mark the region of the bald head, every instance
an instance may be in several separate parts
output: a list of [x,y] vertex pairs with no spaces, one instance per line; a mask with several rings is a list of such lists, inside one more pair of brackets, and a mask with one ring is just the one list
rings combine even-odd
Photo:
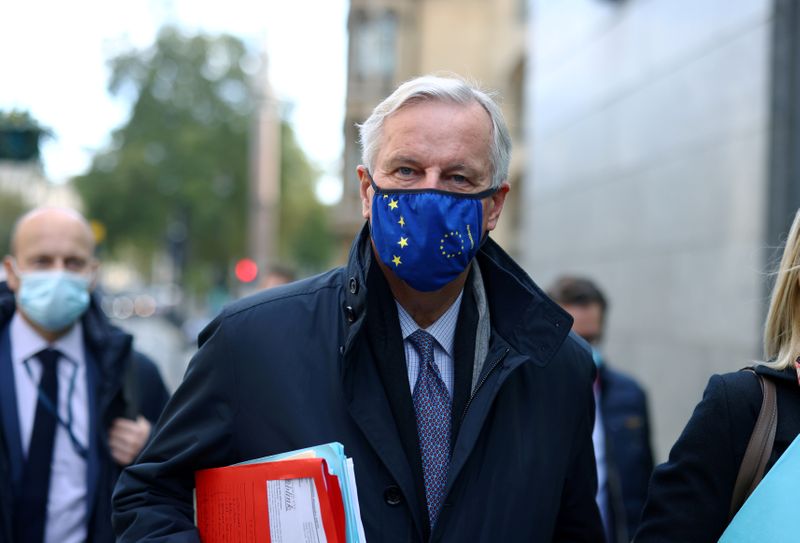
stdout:
[[[97,263],[93,256],[95,243],[91,228],[85,218],[77,212],[70,209],[50,207],[33,209],[18,219],[12,232],[11,245],[11,255],[5,257],[3,261],[6,273],[8,287],[18,296],[25,274],[33,272],[63,271],[82,276],[89,281],[89,288],[93,287],[95,271],[97,267]],[[23,318],[48,342],[54,341],[70,329],[74,321],[59,324],[54,328],[49,321],[35,312],[29,313],[17,296],[17,306]]]
[[[50,233],[60,237],[70,237],[82,244],[86,244],[91,255],[94,251],[94,236],[88,221],[78,212],[70,208],[48,207],[38,207],[24,214],[16,221],[11,234],[10,247],[12,256],[17,257],[20,246],[26,244],[32,236],[36,237]],[[64,234],[57,234],[60,230]]]
[[15,293],[19,286],[19,274],[27,271],[64,270],[79,274],[92,275],[97,265],[93,255],[95,243],[91,227],[81,214],[71,209],[51,207],[35,208],[18,219],[12,232],[11,245],[11,256],[4,258],[8,285]]

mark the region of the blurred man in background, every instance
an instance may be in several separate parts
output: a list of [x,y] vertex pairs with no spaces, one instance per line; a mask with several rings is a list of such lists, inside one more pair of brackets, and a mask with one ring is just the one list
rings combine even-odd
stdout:
[[297,278],[295,271],[290,267],[283,265],[272,265],[261,279],[259,283],[259,288],[266,289],[285,284],[295,281]]
[[143,447],[167,399],[167,391],[153,362],[132,350],[132,337],[110,324],[92,295],[98,264],[94,257],[94,237],[86,220],[72,209],[38,208],[18,219],[11,238],[11,254],[3,259],[7,282],[0,283],[0,526],[0,540],[29,543],[113,542],[109,497],[122,467],[131,463]]
[[564,276],[558,279],[547,293],[574,318],[572,330],[589,343],[598,372],[594,387],[596,410],[593,439],[598,471],[598,490],[597,499],[606,532],[606,538],[611,543],[629,542],[636,530],[647,494],[647,488],[653,465],[645,391],[630,377],[610,368],[600,353],[599,346],[603,338],[607,308],[606,298],[593,282],[585,278]]

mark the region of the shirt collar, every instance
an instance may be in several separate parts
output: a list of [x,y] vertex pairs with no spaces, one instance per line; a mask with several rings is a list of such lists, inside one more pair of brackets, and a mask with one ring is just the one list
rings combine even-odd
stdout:
[[12,357],[13,362],[21,364],[34,356],[43,349],[50,347],[59,350],[64,357],[79,365],[83,363],[84,358],[82,326],[81,321],[77,321],[67,333],[51,344],[41,337],[31,325],[16,311],[13,316],[10,326]]
[[[423,329],[427,332],[431,334],[443,350],[451,357],[453,357],[454,351],[454,339],[458,315],[463,294],[463,289],[456,299],[443,315],[427,328]],[[396,299],[395,301],[398,311],[398,315],[400,323],[402,336],[404,341],[415,331],[421,328]]]

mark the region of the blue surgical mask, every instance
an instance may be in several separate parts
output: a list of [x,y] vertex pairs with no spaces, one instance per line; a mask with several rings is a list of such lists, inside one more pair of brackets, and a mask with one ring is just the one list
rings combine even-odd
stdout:
[[493,188],[475,194],[459,193],[437,190],[381,190],[371,178],[374,194],[371,211],[371,233],[373,242],[381,261],[401,279],[416,290],[427,292],[439,290],[463,272],[478,252],[482,239],[483,208],[481,200],[494,194],[497,189]]
[[42,328],[51,332],[56,332],[68,328],[85,312],[89,304],[89,278],[70,272],[59,270],[18,272],[21,283],[16,296],[18,305],[27,317]]

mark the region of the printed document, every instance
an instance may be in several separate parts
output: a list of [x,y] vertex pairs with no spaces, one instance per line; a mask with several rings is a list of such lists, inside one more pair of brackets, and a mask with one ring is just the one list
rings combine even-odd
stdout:
[[321,515],[319,499],[313,479],[309,478],[296,479],[272,480],[266,481],[267,489],[267,502],[269,517],[270,543],[327,543]]

